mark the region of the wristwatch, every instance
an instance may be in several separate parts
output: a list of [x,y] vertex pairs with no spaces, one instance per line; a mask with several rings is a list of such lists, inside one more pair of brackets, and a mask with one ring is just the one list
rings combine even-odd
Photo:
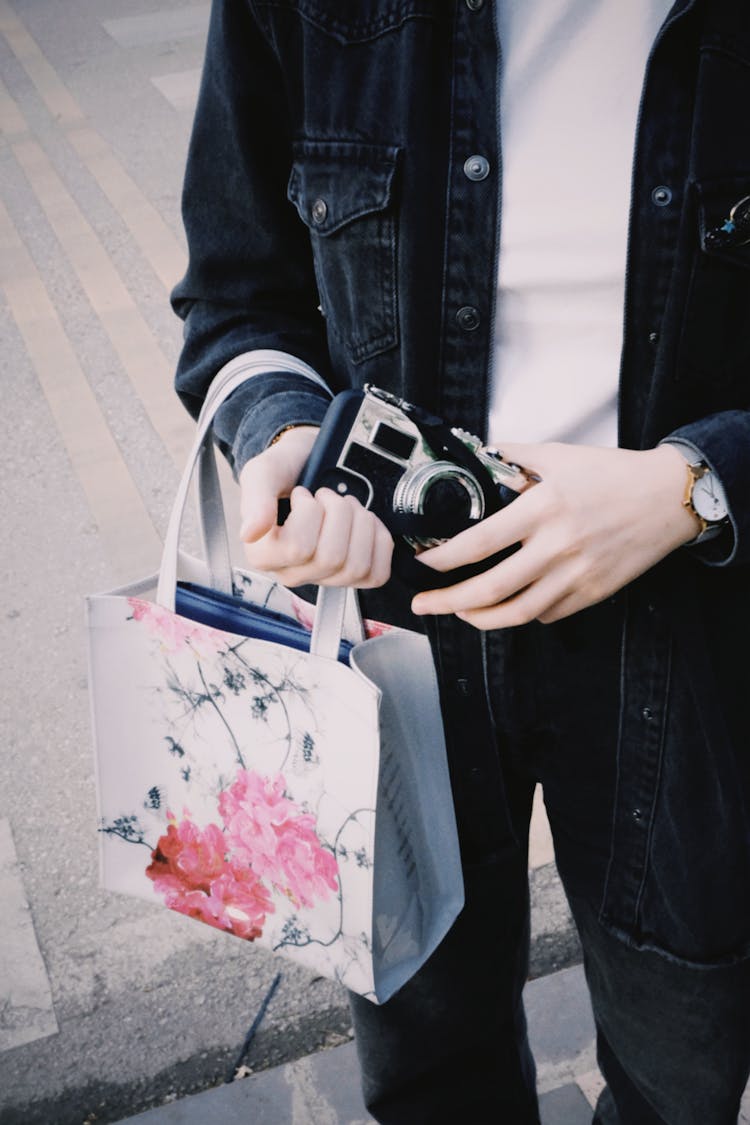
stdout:
[[700,522],[700,530],[697,536],[684,545],[693,546],[707,541],[719,535],[724,527],[729,524],[729,506],[725,491],[717,475],[694,448],[688,444],[677,441],[669,441],[664,444],[673,445],[685,458],[688,471],[683,505],[695,515]]

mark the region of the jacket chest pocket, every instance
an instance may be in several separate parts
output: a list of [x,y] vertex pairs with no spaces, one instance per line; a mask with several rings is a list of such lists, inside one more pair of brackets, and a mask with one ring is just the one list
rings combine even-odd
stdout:
[[309,231],[321,307],[329,330],[345,347],[352,362],[359,363],[398,344],[398,325],[396,282],[396,218],[393,197],[398,154],[397,147],[345,142],[319,142],[305,141],[294,144],[294,160],[287,193]]
[[386,5],[380,0],[272,0],[255,0],[255,7],[264,10],[268,20],[285,19],[288,14],[298,16],[324,34],[342,43],[361,43],[370,41],[399,28],[408,20],[430,18],[435,14],[435,0],[391,0]]
[[698,246],[693,261],[682,331],[680,370],[690,378],[711,382],[718,395],[714,409],[728,405],[724,395],[740,388],[746,393],[750,383],[750,229],[750,222],[741,223],[742,215],[750,216],[750,175],[702,182],[696,185],[698,208]]

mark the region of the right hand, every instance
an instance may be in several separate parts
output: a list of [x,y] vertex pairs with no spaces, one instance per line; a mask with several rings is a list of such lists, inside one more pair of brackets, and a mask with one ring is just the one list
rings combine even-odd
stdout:
[[[285,432],[278,441],[247,462],[240,474],[242,525],[240,534],[249,566],[270,574],[285,585],[293,587],[309,583],[326,586],[372,588],[384,585],[390,576],[393,539],[383,523],[351,496],[342,497],[329,489],[321,488],[314,494],[296,485],[319,430],[313,426],[299,426]],[[291,511],[282,527],[277,525],[278,499],[290,497]]]

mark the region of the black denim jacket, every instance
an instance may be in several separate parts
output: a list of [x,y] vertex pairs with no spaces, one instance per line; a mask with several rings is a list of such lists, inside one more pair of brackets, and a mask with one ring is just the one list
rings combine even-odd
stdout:
[[[206,62],[185,181],[184,214],[190,249],[189,269],[172,296],[186,331],[175,387],[194,415],[213,375],[228,360],[246,351],[268,347],[298,355],[323,375],[333,392],[369,381],[392,390],[479,434],[485,433],[497,270],[502,169],[498,105],[499,59],[493,0],[214,0]],[[729,497],[734,526],[708,545],[675,552],[622,593],[627,608],[623,647],[618,786],[609,875],[601,908],[602,921],[626,940],[697,964],[716,965],[750,953],[750,661],[745,653],[750,626],[750,243],[715,244],[709,236],[750,189],[750,6],[743,0],[676,0],[646,66],[634,159],[619,407],[619,440],[627,448],[650,448],[671,434],[692,441],[719,474]],[[285,424],[320,421],[329,400],[301,377],[278,373],[256,377],[224,405],[215,430],[236,471]],[[477,723],[482,674],[479,636],[453,619],[439,622],[434,640],[442,678],[449,741]],[[473,154],[487,159],[490,173],[480,180],[467,173]],[[576,168],[546,167],[540,152],[539,176],[576,176]],[[607,169],[602,167],[600,191],[607,192]]]

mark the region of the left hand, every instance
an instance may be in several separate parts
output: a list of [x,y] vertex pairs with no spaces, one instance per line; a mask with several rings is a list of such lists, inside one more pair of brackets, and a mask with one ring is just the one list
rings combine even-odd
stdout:
[[643,451],[549,443],[500,445],[505,460],[516,463],[543,478],[537,483],[529,482],[512,504],[440,545],[419,554],[419,561],[442,572],[487,558],[520,541],[520,550],[468,581],[418,594],[411,607],[416,614],[455,614],[480,629],[508,628],[535,620],[550,624],[607,598],[695,536],[699,530],[697,518],[682,504],[686,479],[686,462],[678,450],[668,445]]

